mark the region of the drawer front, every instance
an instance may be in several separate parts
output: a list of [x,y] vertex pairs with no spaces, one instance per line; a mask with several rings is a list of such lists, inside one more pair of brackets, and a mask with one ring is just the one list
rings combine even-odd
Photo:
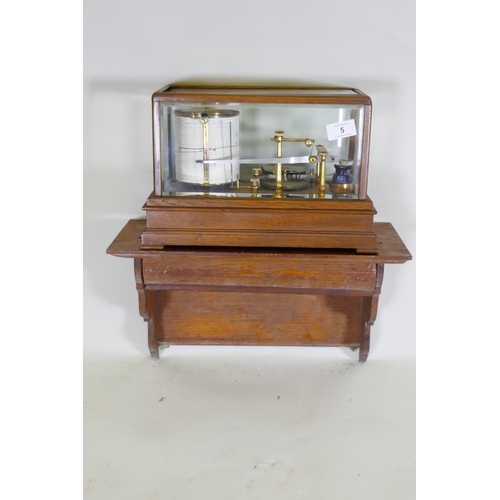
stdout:
[[343,293],[371,294],[375,288],[376,264],[367,262],[357,262],[353,259],[347,260],[336,256],[297,254],[289,253],[263,254],[247,252],[228,253],[202,252],[166,252],[162,255],[143,259],[143,276],[145,285],[150,288],[168,288],[189,289],[194,287],[210,289],[217,287],[245,287],[279,289],[314,290],[327,292],[336,290]]
[[147,229],[188,229],[196,232],[200,230],[224,230],[228,231],[236,229],[243,231],[283,231],[287,232],[300,231],[313,231],[327,233],[332,230],[346,232],[369,232],[373,230],[373,211],[350,211],[332,212],[312,210],[297,211],[292,217],[289,210],[275,210],[271,211],[261,210],[234,210],[228,209],[216,212],[207,209],[189,210],[174,209],[176,210],[147,210]]

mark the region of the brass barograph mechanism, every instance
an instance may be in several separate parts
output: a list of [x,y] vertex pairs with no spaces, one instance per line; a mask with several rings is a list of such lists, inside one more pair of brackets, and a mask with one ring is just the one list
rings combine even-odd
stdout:
[[[326,165],[329,154],[324,145],[316,145],[317,155],[310,155],[308,159],[311,164],[317,163],[316,180],[318,184],[319,195],[320,199],[325,197],[326,183]],[[270,139],[276,143],[276,158],[282,158],[282,142],[301,142],[310,148],[316,140],[308,138],[288,138],[284,137],[284,132],[280,131],[276,131],[274,136]],[[282,192],[283,172],[282,163],[277,163],[275,170],[276,179],[275,182],[275,197],[282,198]]]
[[[282,142],[300,142],[304,143],[307,147],[311,147],[315,141],[314,139],[304,138],[286,138],[283,131],[276,131],[274,136],[270,140],[276,142],[276,158],[282,158]],[[283,172],[282,167],[282,163],[276,163],[275,173],[276,177],[275,184],[275,192],[274,196],[278,198],[282,198],[282,178]],[[309,160],[311,162],[311,156]]]
[[322,145],[317,145],[316,147],[318,154],[316,157],[311,156],[310,159],[315,158],[314,162],[318,162],[318,174],[319,194],[319,198],[325,198],[326,172],[326,159],[328,155],[327,149]]

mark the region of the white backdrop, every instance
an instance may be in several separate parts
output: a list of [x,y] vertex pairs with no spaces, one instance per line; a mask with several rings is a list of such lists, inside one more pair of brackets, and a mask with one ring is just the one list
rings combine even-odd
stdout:
[[146,325],[139,316],[132,261],[105,255],[106,248],[129,219],[144,217],[141,207],[153,189],[150,94],[167,83],[191,81],[354,86],[367,93],[373,100],[372,134],[368,191],[378,212],[375,220],[392,222],[413,256],[414,260],[403,265],[387,265],[377,319],[372,332],[371,357],[413,358],[415,351],[415,3],[390,0],[347,2],[320,0],[283,2],[255,0],[246,4],[219,0],[208,2],[168,2],[157,0],[86,0],[84,9],[84,355],[132,355],[147,356]]

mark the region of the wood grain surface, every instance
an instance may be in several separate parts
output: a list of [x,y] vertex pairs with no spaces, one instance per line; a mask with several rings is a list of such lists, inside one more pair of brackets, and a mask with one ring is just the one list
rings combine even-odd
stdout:
[[357,297],[345,297],[285,294],[205,292],[195,291],[157,291],[157,319],[158,341],[172,344],[305,345],[325,346],[342,345],[358,345],[363,325],[359,320],[362,315],[362,303]]
[[136,257],[157,256],[180,253],[193,252],[209,257],[244,251],[249,259],[255,254],[274,254],[278,252],[292,252],[297,256],[324,255],[334,260],[340,259],[348,261],[382,263],[403,263],[413,258],[390,222],[374,222],[374,229],[380,250],[377,255],[363,254],[359,255],[338,250],[316,249],[257,249],[249,247],[244,249],[227,247],[220,248],[215,246],[208,248],[198,247],[194,249],[192,247],[174,246],[159,250],[141,250],[141,235],[146,225],[145,219],[133,219],[128,221],[106,250],[108,254],[121,257]]

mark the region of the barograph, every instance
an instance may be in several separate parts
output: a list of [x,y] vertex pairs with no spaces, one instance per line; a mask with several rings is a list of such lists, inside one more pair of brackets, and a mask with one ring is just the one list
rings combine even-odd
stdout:
[[371,98],[355,88],[297,87],[202,86],[168,85],[152,95],[153,123],[154,190],[144,206],[148,219],[140,241],[143,249],[159,249],[171,245],[338,248],[352,250],[358,253],[378,253],[377,239],[373,229],[374,206],[367,194],[371,115]]

